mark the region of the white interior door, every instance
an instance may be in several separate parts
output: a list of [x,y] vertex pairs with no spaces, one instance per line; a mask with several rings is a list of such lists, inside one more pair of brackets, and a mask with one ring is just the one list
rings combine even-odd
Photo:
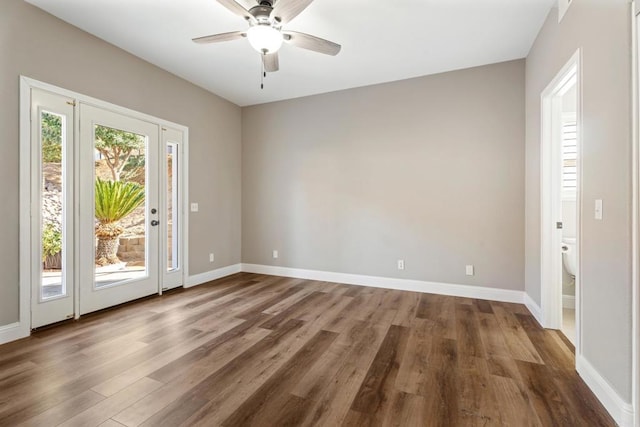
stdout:
[[[80,104],[79,193],[80,214],[78,224],[79,233],[80,315],[153,294],[161,291],[159,236],[161,213],[159,190],[159,165],[160,139],[159,126],[155,124],[86,104]],[[139,200],[141,193],[143,201],[122,218],[119,217]]]
[[31,153],[30,160],[31,180],[30,184],[31,214],[30,234],[31,238],[31,319],[32,329],[74,317],[74,280],[73,257],[74,230],[73,223],[74,195],[73,189],[74,175],[73,165],[74,149],[74,99],[36,89],[31,89]]

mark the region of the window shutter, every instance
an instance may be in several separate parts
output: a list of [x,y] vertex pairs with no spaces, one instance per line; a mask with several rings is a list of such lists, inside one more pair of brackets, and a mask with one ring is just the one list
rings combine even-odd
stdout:
[[577,125],[576,121],[566,121],[562,127],[562,162],[563,166],[562,179],[562,190],[566,193],[575,193],[577,189]]

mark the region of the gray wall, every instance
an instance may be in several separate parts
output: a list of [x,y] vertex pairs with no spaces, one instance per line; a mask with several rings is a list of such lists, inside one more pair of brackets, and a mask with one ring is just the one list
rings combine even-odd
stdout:
[[[339,272],[524,290],[524,60],[520,60],[426,77],[243,108],[242,113],[243,166],[242,193],[242,262]],[[465,276],[465,264],[475,264],[476,276]],[[405,271],[396,270],[397,259],[406,261]],[[272,249],[280,250],[280,258],[272,259]]]
[[[559,25],[557,19],[557,9],[552,9],[526,61],[526,112],[527,116],[526,163],[526,291],[536,302],[540,302],[540,94],[580,46],[583,54],[582,85],[583,132],[582,147],[582,224],[581,245],[582,271],[581,279],[583,355],[626,400],[631,400],[631,221],[631,110],[631,54],[630,6],[627,0],[585,0],[574,2]],[[594,200],[600,198],[604,201],[604,220],[595,221],[593,212]]]
[[[190,199],[200,203],[200,212],[190,216],[190,274],[196,274],[240,262],[240,219],[241,113],[240,108],[55,18],[21,0],[1,0],[0,5],[0,142],[2,146],[3,165],[0,169],[0,208],[2,244],[0,248],[0,270],[2,274],[0,285],[0,326],[18,320],[19,179],[19,75],[23,75],[188,126],[190,130]],[[208,262],[208,252],[216,252],[215,265]]]

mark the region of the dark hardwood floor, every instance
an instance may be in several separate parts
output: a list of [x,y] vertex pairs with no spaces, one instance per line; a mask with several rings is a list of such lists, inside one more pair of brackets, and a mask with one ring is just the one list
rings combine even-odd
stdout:
[[0,346],[0,425],[58,426],[169,426],[188,425],[211,426],[341,426],[389,425],[406,426],[611,426],[616,425],[576,373],[571,345],[560,332],[541,329],[524,306],[520,305],[241,273],[209,284],[140,301],[36,333],[28,339]]

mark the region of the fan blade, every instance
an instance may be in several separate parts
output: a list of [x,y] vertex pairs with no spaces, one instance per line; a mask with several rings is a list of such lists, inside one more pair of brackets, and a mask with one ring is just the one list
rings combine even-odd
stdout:
[[256,0],[236,0],[237,3],[241,6],[247,10],[249,10],[253,7],[258,5],[259,2]]
[[284,24],[292,20],[293,19],[304,10],[311,4],[313,0],[277,0],[273,9],[271,16],[272,17],[278,18],[281,23]]
[[327,40],[303,33],[288,31],[283,31],[284,42],[285,41],[297,47],[333,56],[337,55],[341,49],[341,45],[332,42]]
[[264,64],[265,71],[270,72],[274,72],[279,70],[279,60],[277,52],[270,54],[262,55],[263,64]]
[[233,13],[241,17],[246,20],[255,21],[255,18],[241,5],[234,0],[216,0],[221,4]]
[[212,35],[200,37],[192,39],[193,42],[201,44],[222,42],[235,40],[240,39],[246,37],[246,33],[241,31],[237,31],[235,32],[231,32]]

